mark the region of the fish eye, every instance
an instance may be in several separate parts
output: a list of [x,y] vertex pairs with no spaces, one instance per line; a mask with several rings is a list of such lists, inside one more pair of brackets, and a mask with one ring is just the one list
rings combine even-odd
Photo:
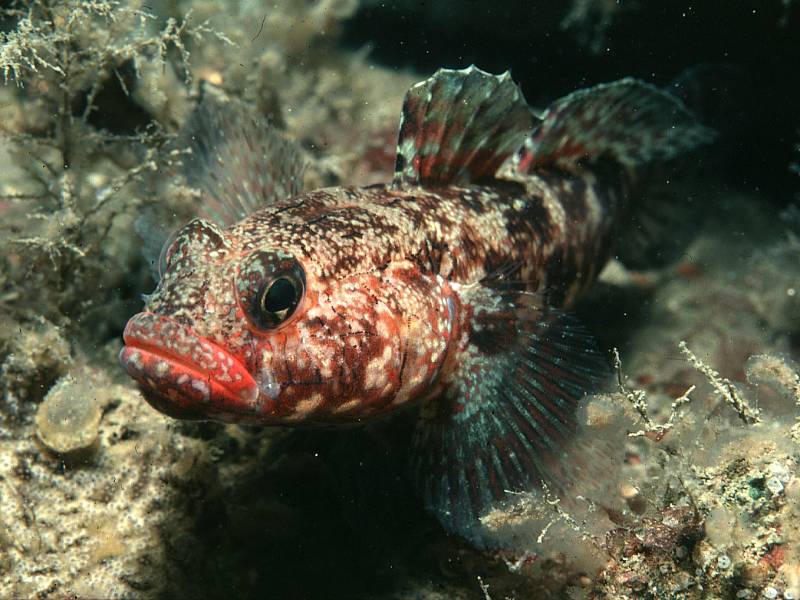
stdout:
[[275,329],[287,321],[298,309],[304,297],[306,281],[303,267],[293,256],[279,251],[260,251],[254,253],[245,259],[239,268],[236,281],[236,289],[241,307],[247,318],[256,329],[265,330]]
[[258,297],[258,310],[261,314],[261,320],[273,327],[278,325],[287,319],[294,312],[302,297],[302,285],[289,274],[276,279],[264,286]]

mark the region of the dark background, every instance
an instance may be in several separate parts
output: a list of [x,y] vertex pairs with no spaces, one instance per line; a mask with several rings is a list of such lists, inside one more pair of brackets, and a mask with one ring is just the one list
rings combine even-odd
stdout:
[[[797,74],[800,70],[800,2],[775,0],[677,2],[668,0],[547,2],[488,0],[437,1],[366,0],[357,14],[346,25],[344,42],[353,47],[372,46],[371,58],[381,64],[428,73],[440,67],[461,68],[473,63],[491,73],[510,69],[532,105],[542,107],[554,98],[584,86],[632,75],[663,87],[681,76],[693,95],[686,101],[706,123],[721,130],[728,182],[761,191],[778,206],[786,205],[798,188],[797,176],[789,170],[789,164],[798,158],[794,147],[800,137],[800,97]],[[564,18],[576,3],[587,7],[584,20],[565,27]]]

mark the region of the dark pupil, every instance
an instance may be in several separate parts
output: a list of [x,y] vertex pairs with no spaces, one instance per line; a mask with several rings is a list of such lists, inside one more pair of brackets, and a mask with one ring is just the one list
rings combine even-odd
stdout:
[[267,312],[278,313],[293,308],[297,301],[295,288],[289,280],[285,278],[279,278],[272,283],[264,297],[263,302],[263,307]]

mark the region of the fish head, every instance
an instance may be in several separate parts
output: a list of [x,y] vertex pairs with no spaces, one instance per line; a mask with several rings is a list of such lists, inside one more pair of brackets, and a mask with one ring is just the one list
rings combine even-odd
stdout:
[[138,383],[147,401],[160,411],[177,418],[261,424],[287,424],[311,422],[351,422],[414,398],[431,382],[444,359],[446,345],[453,326],[453,299],[438,292],[439,281],[421,276],[416,266],[400,262],[376,269],[337,268],[326,245],[281,243],[267,236],[248,236],[246,227],[223,230],[209,221],[197,218],[181,229],[164,255],[162,278],[143,311],[131,318],[125,329],[120,363]]
[[124,346],[120,354],[120,363],[138,383],[147,401],[160,411],[178,418],[216,418],[229,421],[236,412],[246,410],[258,397],[257,385],[248,371],[240,346],[231,341],[244,341],[245,331],[238,318],[234,291],[229,282],[234,265],[235,245],[228,235],[213,222],[197,218],[185,225],[163,248],[160,263],[160,279],[157,289],[147,298],[145,310],[129,319],[123,334]]

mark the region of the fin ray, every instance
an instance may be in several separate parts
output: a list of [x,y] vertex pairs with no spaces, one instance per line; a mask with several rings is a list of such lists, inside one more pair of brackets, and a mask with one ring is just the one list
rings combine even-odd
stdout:
[[184,159],[184,173],[190,186],[198,188],[203,194],[203,206],[199,209],[199,214],[222,225],[230,225],[261,208],[301,193],[305,165],[301,150],[281,136],[276,129],[264,120],[256,118],[240,101],[223,97],[208,84],[203,88],[199,104],[191,115],[179,137],[180,146],[191,148],[191,155]]
[[571,474],[567,453],[577,428],[577,409],[582,397],[596,386],[609,369],[590,336],[572,317],[554,308],[532,305],[530,293],[481,287],[462,292],[462,304],[472,306],[472,335],[467,358],[454,379],[449,395],[429,405],[415,432],[412,466],[415,478],[427,508],[437,516],[447,530],[462,535],[480,547],[491,543],[481,528],[479,517],[511,500],[509,493],[529,491],[544,481],[552,490],[563,490],[568,486]]
[[667,160],[714,139],[715,133],[702,125],[678,98],[647,83],[629,77],[621,80],[576,91],[554,102],[542,115],[542,121],[527,140],[517,159],[517,169],[523,173],[529,173],[541,166],[552,165],[569,167],[583,160],[597,160],[606,156],[629,169],[654,161]]
[[395,185],[457,185],[491,179],[503,163],[519,149],[533,125],[533,116],[520,91],[507,72],[497,77],[472,66],[462,70],[441,69],[428,79],[412,87],[405,96],[399,135],[395,173]]

